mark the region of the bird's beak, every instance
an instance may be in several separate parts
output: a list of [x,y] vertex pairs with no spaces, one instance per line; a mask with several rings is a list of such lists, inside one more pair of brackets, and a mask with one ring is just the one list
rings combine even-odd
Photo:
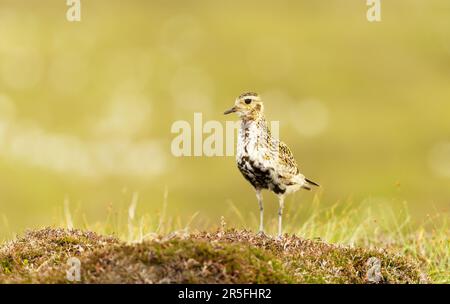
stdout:
[[237,108],[236,107],[232,107],[232,108],[224,112],[224,116],[225,115],[236,112],[237,110]]

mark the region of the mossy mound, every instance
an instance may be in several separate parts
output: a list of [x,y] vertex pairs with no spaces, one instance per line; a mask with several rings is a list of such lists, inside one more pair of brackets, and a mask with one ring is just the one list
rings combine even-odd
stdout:
[[110,248],[120,243],[116,238],[100,236],[96,233],[84,231],[46,228],[41,230],[31,230],[26,232],[24,236],[19,238],[15,241],[4,244],[0,247],[0,282],[25,283],[44,282],[53,283],[51,276],[53,271],[64,268],[66,269],[67,261],[70,257],[78,257],[87,256],[92,253],[106,247]]
[[77,257],[81,263],[81,283],[375,283],[420,283],[426,281],[415,262],[403,256],[384,250],[354,248],[329,244],[316,240],[305,240],[295,236],[286,236],[279,240],[245,231],[228,230],[211,233],[204,232],[192,234],[176,233],[166,236],[162,236],[140,243],[128,244],[111,237],[100,236],[94,233],[76,230],[48,229],[30,231],[15,241],[0,246],[0,282],[13,283],[71,283],[66,278],[66,272],[69,268],[66,261],[71,257]]

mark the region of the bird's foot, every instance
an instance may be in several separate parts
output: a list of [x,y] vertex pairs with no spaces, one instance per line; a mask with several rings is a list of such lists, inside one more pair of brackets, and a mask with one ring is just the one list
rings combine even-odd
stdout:
[[257,236],[262,237],[267,237],[267,236],[263,230],[259,230],[259,233],[258,231]]

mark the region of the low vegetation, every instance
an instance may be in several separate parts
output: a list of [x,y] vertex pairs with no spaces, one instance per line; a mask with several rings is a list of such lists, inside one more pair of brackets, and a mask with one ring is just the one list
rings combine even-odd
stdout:
[[286,235],[280,240],[263,235],[257,235],[247,230],[222,229],[212,232],[199,232],[195,233],[175,232],[165,235],[154,236],[141,242],[127,243],[113,237],[103,236],[87,231],[46,228],[41,230],[27,231],[25,235],[2,245],[0,249],[0,283],[71,283],[66,277],[66,272],[69,268],[67,262],[70,257],[77,257],[81,263],[81,283],[424,283],[429,282],[427,275],[423,273],[419,261],[391,250],[334,245],[318,240],[308,240],[292,235]]

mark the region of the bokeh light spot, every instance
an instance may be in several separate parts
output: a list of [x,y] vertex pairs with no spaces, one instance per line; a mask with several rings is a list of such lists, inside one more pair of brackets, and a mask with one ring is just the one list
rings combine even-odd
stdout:
[[429,163],[430,167],[434,174],[438,176],[450,178],[450,142],[440,142],[435,145],[431,150],[429,154]]
[[210,112],[212,107],[211,102],[213,98],[213,84],[208,74],[201,70],[196,68],[185,67],[178,70],[173,77],[171,84],[171,94],[174,100],[177,111],[182,110],[195,112],[193,111],[208,113]]
[[316,136],[320,134],[325,131],[328,125],[329,119],[329,112],[325,104],[317,100],[305,100],[292,107],[292,111],[290,111],[290,116],[291,122],[299,134],[309,137]]
[[11,121],[15,118],[16,112],[16,108],[14,104],[10,98],[6,95],[1,95],[0,93],[0,122],[2,121],[7,122]]
[[11,88],[19,90],[31,88],[36,85],[41,78],[42,74],[42,67],[43,65],[42,60],[37,51],[28,50],[9,54],[4,56],[1,61],[2,63],[0,67],[2,82]]

